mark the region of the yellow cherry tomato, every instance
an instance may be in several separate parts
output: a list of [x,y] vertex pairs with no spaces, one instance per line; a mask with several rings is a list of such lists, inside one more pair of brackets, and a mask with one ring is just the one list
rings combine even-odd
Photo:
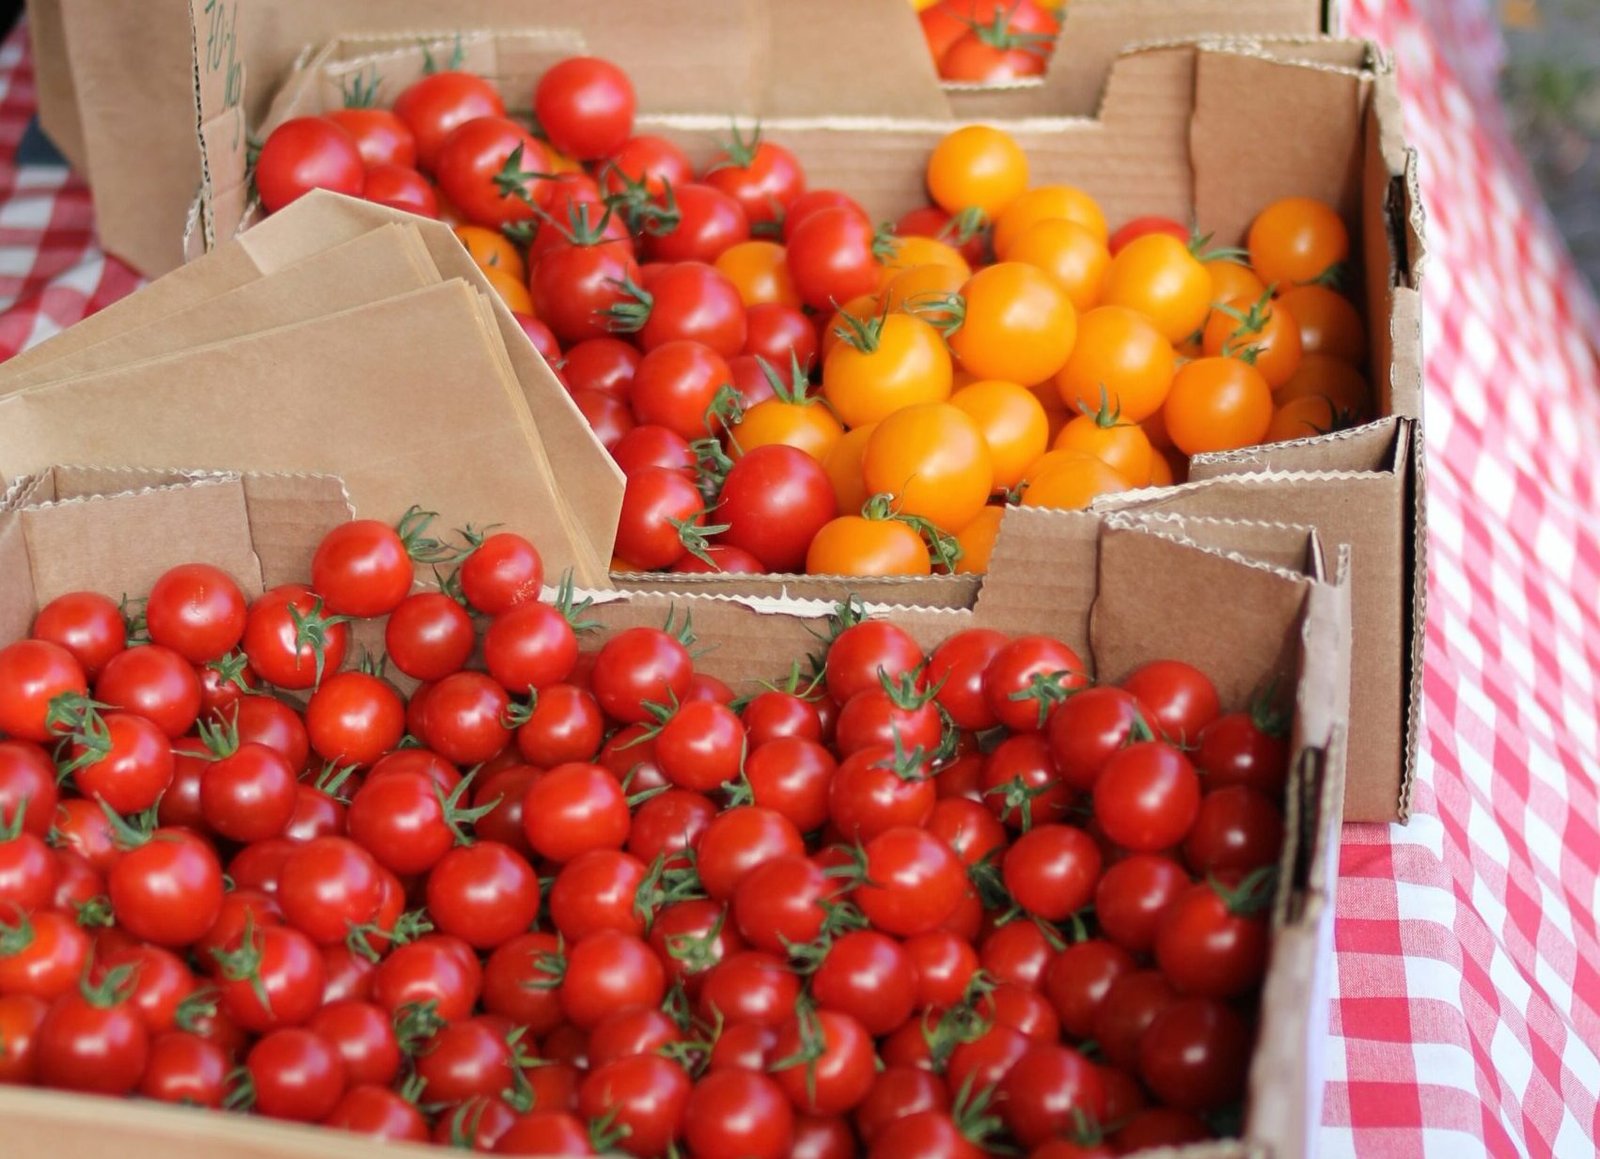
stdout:
[[1363,421],[1373,412],[1370,386],[1360,371],[1343,360],[1327,354],[1313,353],[1304,356],[1294,377],[1274,394],[1274,402],[1279,408],[1295,398],[1321,396],[1331,402],[1336,412],[1344,416],[1346,424]]
[[1214,258],[1203,263],[1212,280],[1212,303],[1228,301],[1235,298],[1244,298],[1252,301],[1260,299],[1268,291],[1265,283],[1247,266],[1238,261],[1227,258]]
[[483,269],[499,269],[519,281],[526,281],[526,266],[523,256],[512,241],[497,230],[475,225],[462,225],[455,227],[454,232],[476,264]]
[[844,433],[838,420],[820,400],[793,401],[782,398],[772,398],[762,402],[744,413],[743,419],[729,431],[728,455],[736,460],[758,447],[777,444],[790,446],[804,451],[820,462],[825,460]]
[[1274,390],[1286,384],[1298,369],[1302,356],[1300,327],[1288,307],[1265,294],[1256,300],[1234,299],[1217,303],[1204,329],[1202,348],[1205,356],[1242,358],[1256,367]]
[[843,303],[832,315],[821,333],[820,344],[820,358],[824,362],[843,336],[854,332],[852,322],[866,322],[875,318],[882,312],[878,297],[871,295],[863,295]]
[[1128,481],[1097,457],[1080,452],[1062,452],[1064,457],[1048,470],[1037,476],[1024,491],[1021,502],[1023,506],[1067,509],[1086,509],[1096,496],[1130,489]]
[[1068,411],[1053,380],[1029,387],[1029,392],[1039,401],[1045,412],[1048,425],[1047,441],[1053,439],[1065,423],[1075,416],[1075,412]]
[[1263,441],[1269,443],[1314,437],[1339,428],[1339,417],[1330,401],[1325,396],[1313,395],[1291,399],[1276,409]]
[[1211,275],[1183,242],[1165,233],[1148,233],[1130,242],[1112,260],[1103,285],[1102,302],[1134,309],[1146,315],[1169,342],[1177,343],[1203,326],[1212,303]]
[[836,497],[836,509],[839,515],[852,515],[860,513],[870,494],[863,480],[862,464],[870,438],[877,426],[874,422],[845,432],[835,443],[823,463]]
[[1338,269],[1349,257],[1350,241],[1347,227],[1333,208],[1315,198],[1291,197],[1273,203],[1260,212],[1250,227],[1247,244],[1253,269],[1267,284],[1285,292],[1294,286],[1326,279],[1335,275]]
[[881,421],[900,409],[917,404],[944,402],[951,394],[952,367],[949,353],[939,332],[925,320],[910,314],[887,314],[862,322],[845,320],[855,328],[852,339],[839,341],[825,357],[822,376],[823,396],[847,428]]
[[953,570],[958,574],[981,574],[987,572],[994,545],[999,534],[1004,508],[997,506],[986,506],[970,523],[957,534],[956,539],[962,553]]
[[1156,487],[1172,486],[1176,480],[1171,463],[1166,454],[1158,450],[1151,456],[1151,468],[1149,480],[1149,486]]
[[1066,424],[1053,442],[1052,449],[1059,451],[1076,451],[1092,455],[1104,462],[1131,484],[1149,479],[1154,451],[1142,427],[1134,423],[1114,420],[1103,412],[1098,415],[1081,415]]
[[950,337],[950,347],[965,369],[983,378],[999,379],[1026,385],[1042,382],[1060,370],[1072,353],[1076,336],[1076,313],[1066,293],[1049,276],[1034,267],[1015,262],[1001,262],[978,271],[963,287],[964,313],[962,324]]
[[534,306],[528,286],[521,280],[499,267],[480,267],[488,281],[512,311],[528,315],[535,315]]
[[1167,395],[1177,362],[1171,344],[1147,317],[1136,311],[1118,306],[1102,306],[1083,315],[1079,322],[1077,340],[1071,356],[1054,381],[1069,412],[1098,411],[1105,401],[1126,420],[1141,421],[1159,409]]
[[1014,200],[1026,190],[1028,181],[1028,162],[1023,150],[1009,134],[989,126],[973,125],[952,131],[936,145],[928,161],[926,179],[928,190],[934,202],[949,213],[956,214],[967,208],[976,208],[992,221]]
[[950,402],[969,416],[977,426],[989,450],[995,489],[1009,490],[1020,481],[1024,470],[1045,451],[1050,437],[1049,418],[1043,405],[1033,392],[1014,383],[997,380],[986,380],[970,384],[952,393]]
[[932,570],[928,547],[919,533],[907,524],[893,518],[871,519],[858,515],[845,515],[824,524],[813,538],[807,552],[806,573],[814,575],[878,576],[927,576]]
[[944,266],[961,272],[963,278],[971,275],[970,265],[955,247],[934,238],[913,235],[893,237],[887,242],[893,253],[881,264],[879,291],[884,290],[901,273],[924,266]]
[[715,267],[734,283],[746,307],[767,303],[779,303],[799,308],[801,302],[789,271],[784,247],[774,242],[762,240],[751,240],[733,245],[716,258]]
[[1292,288],[1278,299],[1298,323],[1304,354],[1327,354],[1345,361],[1358,368],[1364,366],[1368,348],[1367,332],[1359,313],[1353,303],[1337,291],[1316,284]]
[[1084,452],[1051,450],[1044,453],[1026,468],[1020,483],[1024,485],[1030,484],[1058,467],[1076,461]]
[[1189,456],[1212,451],[1226,451],[1260,443],[1271,423],[1273,410],[1272,390],[1257,369],[1236,358],[1206,357],[1180,367],[1174,378],[1164,407],[1166,426],[1175,446]]
[[955,324],[957,317],[952,301],[970,276],[950,266],[933,264],[920,266],[898,272],[888,283],[883,291],[881,300],[884,310],[915,313],[937,327],[946,328]]
[[1052,185],[1030,189],[1016,197],[995,220],[992,242],[996,255],[1002,260],[1020,260],[1011,251],[1014,244],[1030,227],[1047,220],[1064,220],[1074,222],[1086,228],[1094,238],[1104,244],[1108,237],[1108,225],[1102,209],[1091,195],[1073,186]]
[[964,411],[949,403],[933,402],[904,407],[882,419],[870,439],[862,462],[863,480],[870,493],[891,495],[897,514],[926,519],[944,532],[955,533],[973,519],[986,503],[994,483],[990,454],[978,425]]
[[1082,312],[1099,305],[1106,274],[1112,260],[1105,244],[1079,223],[1063,219],[1050,219],[1033,224],[1010,246],[1009,259],[1036,267],[1052,278],[1067,294],[1075,309]]

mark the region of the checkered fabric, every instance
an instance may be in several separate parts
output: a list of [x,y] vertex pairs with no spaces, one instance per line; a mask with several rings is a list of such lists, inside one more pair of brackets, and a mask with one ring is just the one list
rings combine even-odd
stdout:
[[[1431,560],[1423,754],[1409,827],[1349,826],[1342,849],[1323,1155],[1593,1157],[1600,1074],[1600,949],[1596,934],[1600,861],[1600,726],[1596,706],[1600,645],[1600,505],[1594,463],[1600,444],[1600,367],[1588,337],[1600,333],[1600,312],[1579,281],[1513,147],[1493,93],[1500,48],[1488,0],[1346,0],[1346,31],[1389,44],[1399,61],[1410,138],[1420,150],[1432,253],[1426,282]],[[0,309],[0,359],[38,341],[137,287],[138,277],[96,249],[87,190],[63,169],[18,168],[14,157],[35,103],[25,37],[16,32],[0,46]]]

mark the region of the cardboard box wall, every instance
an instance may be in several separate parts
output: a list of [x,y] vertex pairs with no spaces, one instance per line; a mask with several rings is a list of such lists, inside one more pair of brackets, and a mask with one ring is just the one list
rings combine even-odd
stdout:
[[[1302,1155],[1318,1130],[1334,880],[1348,710],[1348,559],[1326,559],[1319,538],[1304,527],[1225,520],[1024,510],[1006,516],[1027,530],[1011,540],[1046,552],[1052,565],[1051,600],[1040,601],[1036,574],[1025,556],[998,560],[973,609],[886,610],[928,647],[964,627],[1008,625],[1059,636],[1089,658],[1101,678],[1116,679],[1149,659],[1179,655],[1214,675],[1226,708],[1241,708],[1275,677],[1294,718],[1288,832],[1258,1050],[1251,1069],[1245,1141],[1213,1145],[1196,1153],[1222,1157]],[[272,584],[304,577],[317,540],[352,511],[340,479],[324,476],[57,466],[18,480],[0,502],[0,580],[0,646],[22,635],[39,603],[68,589],[140,595],[166,566],[197,559],[223,566],[253,595]],[[395,1150],[339,1134],[195,1111],[0,1087],[0,1112],[16,1154],[97,1155],[108,1131],[116,1131],[119,1154],[130,1159],[205,1159],[222,1154],[260,1159],[376,1159]],[[601,593],[592,615],[610,627],[659,622],[670,607],[689,610],[704,647],[699,666],[735,685],[780,674],[815,642],[829,608],[811,602]],[[564,532],[552,524],[538,540],[550,547]]]
[[[1085,187],[1101,201],[1113,223],[1152,213],[1197,220],[1224,245],[1240,241],[1257,210],[1278,196],[1319,196],[1342,210],[1358,249],[1352,270],[1372,335],[1369,371],[1381,420],[1353,432],[1195,460],[1191,473],[1196,483],[1226,476],[1231,482],[1114,497],[1106,505],[1154,503],[1168,509],[1208,512],[1227,494],[1227,514],[1261,519],[1288,518],[1315,524],[1332,543],[1353,545],[1358,676],[1346,816],[1364,821],[1406,818],[1415,761],[1424,582],[1419,286],[1424,244],[1413,154],[1404,145],[1392,68],[1374,47],[1359,42],[1288,39],[1178,44],[1124,52],[1112,65],[1096,117],[1040,117],[1005,123],[1027,150],[1034,182],[1062,181]],[[851,190],[877,215],[891,216],[921,202],[924,157],[947,127],[943,121],[770,118],[765,131],[800,155],[814,184]],[[414,41],[393,37],[344,37],[306,55],[273,100],[261,128],[338,104],[353,76],[380,80],[380,99],[391,97],[424,70],[426,54]],[[197,229],[188,240],[197,250],[254,222],[244,153],[233,147],[235,113],[201,69],[202,120],[208,175]],[[458,43],[469,67],[495,80],[512,109],[526,105],[535,78],[566,50],[548,37],[521,31],[467,34]],[[616,581],[631,588],[790,592],[836,597],[840,583],[806,576],[742,581],[625,576]],[[643,119],[704,160],[723,122],[704,117],[658,116]],[[925,580],[914,603],[966,604],[975,590],[969,580]]]
[[[1206,32],[1300,34],[1337,29],[1330,0],[1075,0],[1068,8],[1060,47],[1045,82],[990,96],[941,92],[909,4],[902,0],[768,0],[740,5],[718,0],[585,0],[456,0],[445,14],[434,0],[202,0],[201,46],[241,82],[248,77],[258,103],[276,89],[300,50],[345,33],[439,32],[462,28],[556,27],[576,50],[606,55],[631,69],[648,109],[679,112],[938,116],[1032,112],[1035,107],[1089,113],[1116,51],[1133,41]],[[94,189],[100,236],[106,248],[150,276],[168,271],[183,259],[178,239],[202,162],[191,133],[196,106],[190,74],[190,0],[140,0],[135,4],[109,4],[101,0],[28,0],[41,126]],[[243,110],[253,124],[266,106],[255,102]]]

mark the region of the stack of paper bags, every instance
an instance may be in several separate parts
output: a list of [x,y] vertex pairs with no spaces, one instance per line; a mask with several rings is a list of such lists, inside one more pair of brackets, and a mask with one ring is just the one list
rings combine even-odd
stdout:
[[0,483],[59,464],[115,464],[126,467],[329,473],[343,477],[358,516],[395,521],[414,503],[439,513],[442,527],[494,522],[537,539],[552,575],[571,567],[579,584],[604,584],[623,482],[573,402],[445,225],[332,194],[313,193],[243,236],[0,367]]

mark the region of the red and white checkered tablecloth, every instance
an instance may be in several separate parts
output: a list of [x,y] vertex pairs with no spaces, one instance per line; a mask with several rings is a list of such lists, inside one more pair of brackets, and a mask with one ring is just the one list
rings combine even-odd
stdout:
[[[1600,445],[1600,369],[1590,337],[1600,333],[1600,312],[1581,284],[1516,154],[1493,90],[1500,43],[1488,0],[1347,0],[1346,31],[1386,43],[1398,59],[1410,138],[1421,154],[1431,253],[1426,282],[1428,453],[1431,558],[1421,767],[1410,826],[1348,826],[1342,848],[1322,1152],[1327,1156],[1596,1155],[1600,1077],[1600,712],[1600,495],[1595,464]],[[15,153],[35,104],[25,37],[15,32],[0,49],[0,359],[38,341],[136,288],[138,277],[96,249],[87,190],[64,170],[16,166]]]

